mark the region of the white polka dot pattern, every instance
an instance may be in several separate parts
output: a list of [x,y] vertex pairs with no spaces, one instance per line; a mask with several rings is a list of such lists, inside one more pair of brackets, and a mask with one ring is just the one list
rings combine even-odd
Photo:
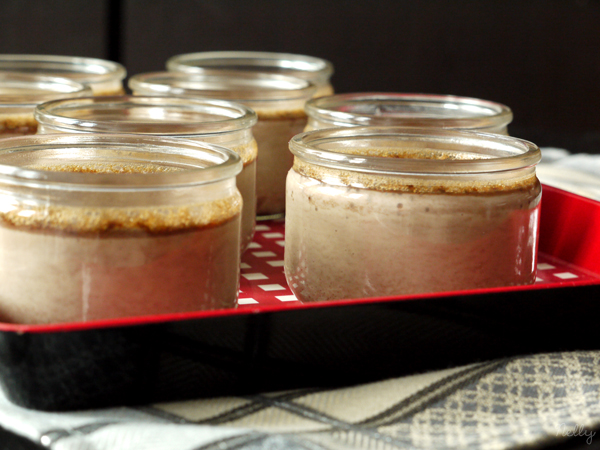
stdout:
[[255,236],[253,241],[242,257],[240,287],[239,302],[240,308],[249,307],[283,305],[288,304],[299,303],[289,288],[283,271],[284,261],[284,220],[279,220],[260,222],[255,229]]
[[573,265],[544,254],[539,254],[538,259],[536,285],[568,285],[572,282],[587,282],[600,280],[597,275],[579,268]]
[[[242,257],[240,287],[239,302],[240,308],[263,306],[283,306],[299,302],[289,288],[283,271],[284,261],[284,237],[285,233],[283,220],[263,221],[257,225],[254,240]],[[555,287],[583,282],[600,282],[600,277],[547,255],[538,254],[536,285]]]

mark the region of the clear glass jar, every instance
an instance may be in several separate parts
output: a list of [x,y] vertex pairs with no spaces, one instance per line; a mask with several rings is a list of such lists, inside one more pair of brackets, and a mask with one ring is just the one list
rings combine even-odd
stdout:
[[147,136],[99,134],[48,134],[10,138],[0,141],[0,276],[0,322],[33,323],[69,322],[236,307],[238,291],[240,254],[240,217],[242,201],[235,184],[235,177],[243,167],[239,156],[230,150],[212,144]]
[[169,71],[193,73],[203,73],[208,74],[213,70],[227,70],[241,72],[263,72],[276,73],[304,79],[309,81],[315,85],[317,89],[314,95],[319,96],[331,95],[335,92],[330,80],[334,71],[333,64],[324,59],[311,56],[283,53],[247,51],[214,51],[212,52],[201,52],[176,55],[167,60],[166,67]]
[[236,181],[244,203],[242,215],[242,250],[246,249],[254,234],[256,211],[256,171],[257,145],[252,133],[252,127],[256,124],[257,118],[253,110],[243,105],[227,101],[174,97],[117,96],[113,97],[103,96],[58,100],[38,105],[35,112],[35,117],[39,125],[38,133],[55,133],[59,132],[78,133],[123,133],[142,134],[203,141],[224,146],[238,153],[243,163],[243,168]]
[[34,118],[34,111],[37,104],[55,99],[67,97],[77,97],[91,94],[90,88],[79,83],[62,78],[13,73],[0,73],[0,138],[10,137],[37,133],[38,124]]
[[285,210],[285,177],[293,162],[293,156],[288,149],[288,143],[291,138],[302,131],[306,125],[306,116],[303,105],[312,97],[315,87],[307,81],[287,76],[258,73],[235,74],[224,72],[218,75],[191,74],[175,72],[160,72],[135,75],[129,79],[129,87],[135,95],[164,95],[223,99],[241,103],[253,109],[258,117],[258,122],[253,128],[253,133],[258,145],[257,173],[256,178],[257,214],[262,217],[283,214]]
[[94,58],[50,55],[4,54],[0,56],[0,72],[16,72],[47,76],[64,77],[89,86],[92,91],[93,95],[120,95],[125,93],[123,83],[126,76],[126,69],[120,63]]
[[318,130],[301,134],[291,139],[290,148],[295,156],[294,168],[288,174],[285,249],[285,272],[289,285],[299,300],[306,302],[326,300],[388,296],[530,284],[535,281],[541,190],[534,170],[541,157],[539,149],[532,143],[501,135],[450,130],[389,127],[354,127]]
[[309,118],[306,131],[337,127],[362,126],[395,126],[458,129],[494,133],[508,135],[507,128],[513,117],[512,112],[507,106],[494,102],[472,98],[442,95],[395,93],[350,93],[310,100],[306,105],[306,111]]

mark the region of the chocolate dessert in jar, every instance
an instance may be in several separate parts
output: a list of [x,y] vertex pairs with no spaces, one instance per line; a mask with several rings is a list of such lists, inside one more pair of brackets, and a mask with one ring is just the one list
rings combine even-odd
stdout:
[[141,134],[202,141],[224,146],[238,153],[243,163],[243,168],[236,178],[236,182],[243,199],[241,238],[242,250],[246,249],[252,239],[254,232],[256,212],[256,171],[257,145],[252,133],[252,128],[256,123],[257,119],[254,111],[243,105],[227,101],[178,97],[156,96],[149,97],[141,96],[101,96],[58,100],[38,105],[35,112],[35,117],[39,124],[38,133],[120,133]]
[[529,284],[535,281],[541,190],[534,170],[541,157],[539,149],[533,143],[501,135],[438,129],[386,127],[354,127],[318,130],[300,134],[291,140],[290,147],[295,156],[294,168],[288,174],[285,249],[285,273],[292,291],[302,302],[402,295]]
[[135,75],[129,81],[129,86],[135,95],[163,95],[223,99],[243,104],[254,110],[259,118],[252,131],[258,146],[256,173],[257,214],[260,219],[284,214],[285,210],[285,181],[288,170],[292,167],[293,157],[288,148],[288,143],[291,138],[302,131],[306,125],[305,103],[315,93],[315,88],[310,82],[297,78],[280,75],[257,73],[212,72],[208,74],[193,74],[173,72],[160,72]]
[[325,59],[312,56],[284,53],[249,51],[212,51],[210,52],[200,52],[177,55],[172,57],[167,60],[166,66],[169,71],[193,73],[209,73],[213,70],[224,70],[240,72],[258,72],[273,73],[291,76],[309,81],[316,86],[315,97],[331,95],[335,92],[330,80],[334,71],[333,64]]
[[120,95],[125,93],[123,83],[126,76],[126,69],[119,63],[96,58],[52,55],[17,54],[1,54],[0,59],[0,73],[10,72],[59,77],[66,78],[90,87],[93,95]]
[[91,94],[90,88],[80,83],[74,82],[65,78],[59,78],[17,73],[0,73],[0,138],[4,138],[37,133],[38,124],[34,118],[34,112],[36,105],[50,100],[68,97],[78,97]]
[[235,177],[243,165],[238,155],[228,149],[206,143],[145,136],[82,134],[49,134],[17,137],[0,141],[0,281],[3,287],[0,296],[0,321],[31,324],[83,321],[236,307],[239,281],[241,197],[235,185]]
[[360,126],[395,126],[452,129],[493,133],[508,135],[507,126],[512,121],[513,115],[509,107],[499,103],[474,98],[446,95],[399,93],[349,93],[309,100],[305,107],[308,117],[307,131],[326,128]]

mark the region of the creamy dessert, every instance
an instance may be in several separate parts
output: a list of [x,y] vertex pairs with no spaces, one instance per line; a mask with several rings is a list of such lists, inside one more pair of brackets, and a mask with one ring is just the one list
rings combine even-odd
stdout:
[[213,143],[226,147],[236,152],[242,160],[243,168],[237,177],[237,186],[243,198],[241,237],[241,247],[244,251],[253,239],[256,214],[256,163],[258,152],[256,141],[253,136],[252,129],[257,120],[256,114],[245,106],[231,102],[203,99],[169,97],[117,96],[76,99],[68,99],[44,103],[36,108],[35,117],[40,124],[39,133],[43,134],[60,132],[81,133],[129,133],[171,137]]
[[[241,217],[241,226],[240,231],[241,237],[240,242],[240,246],[242,253],[246,250],[254,237],[256,221],[256,144],[254,140],[253,144],[254,154],[254,158],[248,162],[244,161],[242,170],[236,178],[236,184],[243,200],[243,207]],[[233,148],[234,152],[237,149]]]
[[307,81],[287,76],[258,73],[240,73],[228,71],[218,73],[211,70],[209,74],[197,73],[162,72],[136,75],[129,80],[129,86],[135,95],[171,95],[225,99],[241,103],[253,109],[259,118],[253,129],[258,148],[256,189],[257,193],[257,208],[256,212],[259,217],[282,215],[285,211],[285,177],[292,164],[293,159],[288,149],[289,139],[302,130],[306,124],[305,103],[315,93],[315,87]]
[[[273,113],[257,110],[259,120],[253,131],[260,150],[260,156],[257,167],[257,180],[256,193],[258,214],[262,216],[278,215],[285,211],[285,193],[286,177],[293,164],[293,154],[287,150],[287,146],[290,139],[303,130],[306,124],[306,116],[302,110],[292,111],[283,111]],[[281,150],[286,147],[286,152]]]
[[[541,191],[539,182],[530,167],[515,168],[510,177],[483,169],[496,158],[466,151],[448,152],[417,145],[409,152],[396,148],[351,146],[346,140],[346,148],[329,143],[327,151],[356,158],[353,163],[334,165],[335,158],[309,162],[297,151],[294,167],[288,174],[287,191],[285,253],[285,272],[289,285],[298,299],[305,302],[412,294],[530,284],[535,281],[535,274]],[[361,156],[377,160],[385,167],[385,159],[394,159],[388,170],[356,170],[352,167]],[[473,171],[466,175],[452,174],[453,166],[463,170],[473,162]],[[436,163],[436,170],[446,167],[445,172],[427,173],[428,162]],[[468,133],[449,137],[469,141]],[[411,163],[416,160],[420,170],[411,169]],[[498,167],[502,166],[502,158],[498,158]],[[403,172],[397,170],[406,162]],[[539,156],[539,150],[530,150]]]
[[[49,183],[46,189],[29,188],[26,179],[19,188],[6,184],[7,176],[0,177],[0,282],[4,286],[0,295],[0,321],[20,323],[48,323],[82,321],[236,307],[239,278],[241,197],[235,187],[234,178],[201,186],[189,181],[195,177],[185,165],[129,159],[126,154],[114,155],[110,158],[86,158],[73,162],[46,161],[20,165],[23,169],[45,174],[39,184],[55,179],[73,185],[66,195]],[[143,181],[148,177],[161,181],[172,176],[173,184],[146,185]],[[38,199],[23,200],[18,193],[33,191]],[[5,175],[11,166],[2,166]],[[0,162],[4,159],[0,149]]]

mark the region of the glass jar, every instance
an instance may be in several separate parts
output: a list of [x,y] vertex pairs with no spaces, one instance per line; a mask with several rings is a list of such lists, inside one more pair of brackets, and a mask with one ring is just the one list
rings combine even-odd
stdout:
[[81,84],[62,78],[49,77],[14,73],[0,73],[0,138],[3,138],[36,133],[38,125],[34,117],[34,110],[37,104],[55,99],[67,97],[77,97],[91,94],[90,88]]
[[135,95],[163,95],[225,99],[243,104],[253,109],[258,117],[258,123],[252,128],[258,147],[258,154],[256,170],[256,182],[257,214],[262,217],[283,214],[285,210],[285,177],[293,162],[293,157],[288,148],[288,143],[291,138],[302,131],[306,125],[306,116],[303,105],[312,97],[315,87],[310,83],[301,79],[279,75],[257,73],[235,74],[224,72],[218,75],[191,74],[174,72],[161,72],[135,75],[129,79],[129,86]]
[[285,249],[285,272],[290,287],[299,300],[306,302],[326,300],[388,296],[530,284],[535,281],[541,190],[534,169],[540,158],[540,151],[533,143],[501,135],[436,129],[417,129],[394,127],[354,127],[318,130],[301,134],[291,139],[290,148],[295,156],[294,168],[288,174]]
[[249,108],[234,102],[177,97],[165,97],[125,96],[109,97],[105,96],[58,100],[38,105],[35,112],[35,117],[39,124],[38,133],[55,133],[59,132],[78,133],[123,133],[142,134],[196,140],[222,145],[238,153],[243,163],[243,168],[236,181],[244,203],[242,214],[242,250],[246,249],[252,239],[254,232],[256,212],[256,171],[257,145],[251,130],[257,120],[256,114]]
[[512,111],[507,106],[494,102],[472,98],[443,95],[392,93],[351,93],[310,100],[306,105],[306,111],[309,118],[306,131],[325,128],[359,126],[393,126],[462,129],[462,130],[487,132],[507,135],[507,126],[513,119]]
[[193,73],[208,73],[212,70],[226,70],[240,72],[266,72],[292,76],[310,81],[316,88],[315,96],[333,95],[334,89],[330,82],[334,69],[332,63],[324,59],[310,56],[284,53],[247,51],[215,51],[213,52],[201,52],[176,55],[167,60],[166,66],[169,71]]
[[126,76],[126,69],[120,63],[94,58],[50,55],[4,54],[0,56],[0,72],[16,72],[47,76],[64,77],[89,86],[92,91],[93,95],[117,95],[124,94],[123,80]]
[[0,274],[0,322],[33,323],[71,322],[236,307],[238,291],[240,254],[240,215],[243,201],[235,185],[235,177],[242,167],[240,156],[228,149],[206,143],[146,136],[99,134],[48,134],[10,138],[0,141]]

